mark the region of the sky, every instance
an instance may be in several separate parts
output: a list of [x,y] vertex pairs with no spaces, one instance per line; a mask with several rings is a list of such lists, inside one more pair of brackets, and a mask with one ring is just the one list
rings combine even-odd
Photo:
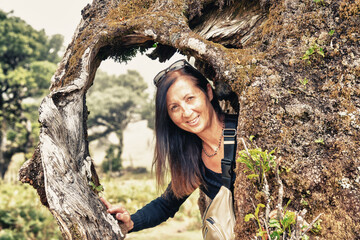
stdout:
[[[91,4],[92,0],[0,0],[0,8],[6,12],[13,11],[13,15],[21,18],[31,25],[34,29],[39,30],[44,29],[47,35],[50,36],[56,34],[60,34],[64,36],[64,47],[66,47],[71,41],[74,32],[81,19],[81,11],[87,4]],[[179,54],[177,54],[168,61],[164,63],[152,60],[145,55],[140,55],[140,54],[126,64],[115,63],[114,61],[110,60],[103,61],[100,66],[100,69],[109,73],[119,75],[127,72],[128,69],[139,71],[150,88],[148,93],[152,94],[154,89],[152,82],[153,77],[160,71],[165,68],[173,62],[184,57]]]

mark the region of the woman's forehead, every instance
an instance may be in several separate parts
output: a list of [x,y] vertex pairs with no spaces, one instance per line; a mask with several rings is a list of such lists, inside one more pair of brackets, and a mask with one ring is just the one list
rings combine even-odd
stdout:
[[196,83],[192,77],[187,75],[182,75],[177,78],[170,87],[168,92],[171,90],[177,92],[177,91],[194,90],[200,90]]
[[189,94],[193,94],[201,91],[197,86],[194,81],[187,77],[181,77],[177,79],[176,80],[170,87],[167,93],[166,99],[169,101],[177,99],[181,99],[185,97],[185,96]]

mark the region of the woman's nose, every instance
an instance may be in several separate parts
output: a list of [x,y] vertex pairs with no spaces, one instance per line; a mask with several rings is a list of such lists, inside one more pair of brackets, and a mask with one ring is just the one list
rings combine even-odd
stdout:
[[184,117],[188,117],[191,116],[192,112],[191,108],[189,107],[191,106],[187,106],[187,105],[183,107],[183,115]]

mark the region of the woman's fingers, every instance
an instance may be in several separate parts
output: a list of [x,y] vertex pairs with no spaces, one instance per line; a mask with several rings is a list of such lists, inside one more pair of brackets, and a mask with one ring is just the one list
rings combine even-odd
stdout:
[[124,223],[126,227],[127,227],[129,231],[130,230],[133,228],[134,224],[128,211],[125,211],[125,212],[121,214],[122,213],[117,213],[116,215],[116,219]]
[[108,201],[101,197],[100,198],[101,202],[103,202],[103,203],[107,208],[107,212],[112,214],[121,213],[127,212],[127,211],[124,207],[120,206],[112,206]]
[[117,213],[122,213],[126,212],[126,209],[124,207],[120,206],[113,206],[107,210],[107,212],[112,214]]
[[122,221],[122,222],[126,222],[130,221],[130,215],[127,211],[123,213],[117,213],[116,215],[116,219]]
[[132,229],[134,225],[133,221],[132,221],[129,213],[124,207],[120,206],[112,206],[108,201],[101,197],[100,198],[101,202],[106,206],[107,210],[107,212],[115,216],[116,219],[123,222],[130,231]]
[[105,205],[107,209],[112,208],[112,205],[105,199],[101,197],[100,198],[101,202]]

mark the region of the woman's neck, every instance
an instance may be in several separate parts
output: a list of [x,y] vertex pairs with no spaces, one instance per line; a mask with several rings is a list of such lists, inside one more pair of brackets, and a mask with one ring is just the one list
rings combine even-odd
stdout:
[[213,149],[212,153],[213,152],[218,148],[219,142],[220,141],[221,141],[223,126],[224,117],[222,116],[223,115],[219,116],[215,113],[214,114],[213,120],[210,124],[209,128],[198,135],[198,137],[202,140],[203,144],[203,147],[205,144],[207,149]]

